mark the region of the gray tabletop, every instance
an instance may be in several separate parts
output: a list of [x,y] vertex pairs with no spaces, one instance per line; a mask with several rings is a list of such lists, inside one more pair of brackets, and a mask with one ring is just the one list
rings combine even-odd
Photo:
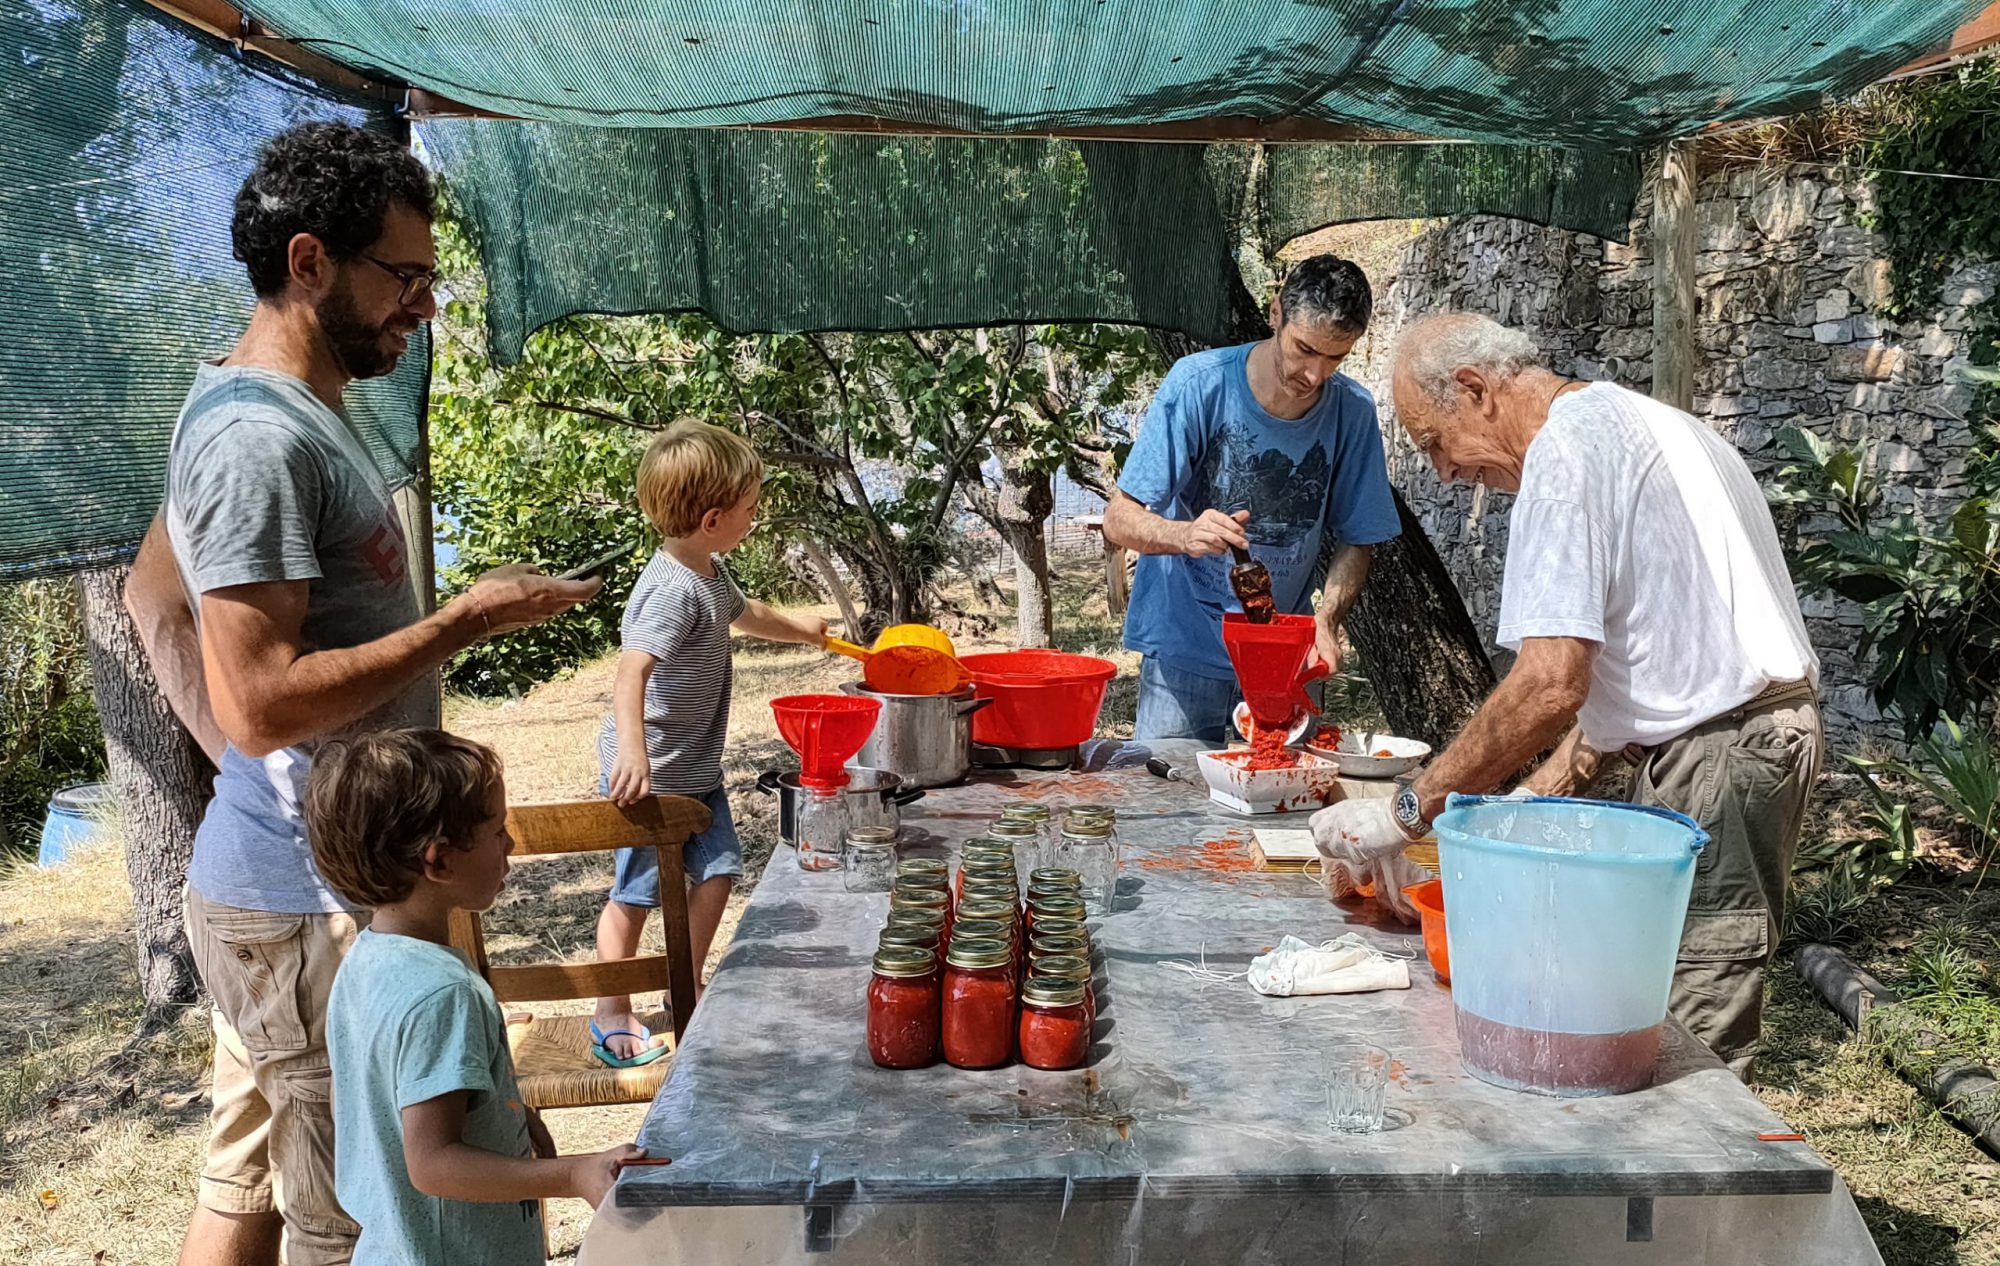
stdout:
[[[1808,1194],[1833,1190],[1833,1171],[1804,1143],[1757,1141],[1787,1128],[1679,1027],[1671,1024],[1654,1086],[1622,1097],[1566,1100],[1502,1091],[1461,1071],[1449,995],[1422,961],[1420,938],[1364,902],[1348,909],[1328,902],[1315,879],[1248,870],[1249,820],[1212,807],[1200,790],[1124,768],[1100,773],[987,775],[931,794],[904,812],[911,853],[947,856],[1013,800],[1116,805],[1122,856],[1118,907],[1093,923],[1099,953],[1099,1035],[1084,1070],[878,1070],[864,1052],[864,996],[887,897],[845,892],[839,874],[804,874],[781,849],[763,876],[638,1138],[671,1166],[627,1171],[614,1190],[619,1207],[957,1201],[1172,1199],[1318,1192],[1631,1196]],[[1416,955],[1409,991],[1267,999],[1243,982],[1206,983],[1165,964],[1178,959],[1236,973],[1287,932],[1316,943],[1354,929],[1389,951]],[[1328,1130],[1321,1051],[1355,1039],[1385,1047],[1396,1060],[1385,1131],[1358,1137]],[[1304,814],[1254,824],[1305,826]]]

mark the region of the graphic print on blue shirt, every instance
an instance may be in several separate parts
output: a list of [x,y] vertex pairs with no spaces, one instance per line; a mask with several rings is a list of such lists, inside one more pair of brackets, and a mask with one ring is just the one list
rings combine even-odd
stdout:
[[[1399,533],[1372,395],[1351,379],[1337,375],[1326,382],[1314,407],[1296,421],[1273,417],[1256,402],[1245,370],[1251,344],[1187,356],[1175,364],[1156,394],[1118,483],[1121,490],[1167,519],[1193,520],[1205,509],[1249,510],[1250,553],[1272,572],[1274,601],[1282,612],[1307,609],[1329,539],[1359,545],[1389,540]],[[1185,672],[1226,679],[1233,675],[1220,638],[1221,616],[1237,607],[1227,579],[1233,560],[1226,554],[1198,559],[1173,554],[1141,557],[1125,628],[1125,644]]]

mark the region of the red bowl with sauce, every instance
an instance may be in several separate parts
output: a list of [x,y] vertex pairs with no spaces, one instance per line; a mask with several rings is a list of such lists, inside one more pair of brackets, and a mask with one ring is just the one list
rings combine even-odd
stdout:
[[1419,912],[1422,935],[1427,957],[1440,983],[1450,983],[1449,958],[1441,879],[1432,879],[1423,883],[1405,888],[1404,893]]

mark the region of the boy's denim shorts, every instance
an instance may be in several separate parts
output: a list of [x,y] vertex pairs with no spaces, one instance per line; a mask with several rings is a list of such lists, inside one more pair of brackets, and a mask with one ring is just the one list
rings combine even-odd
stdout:
[[[690,797],[708,806],[713,816],[709,827],[691,838],[683,852],[685,874],[692,885],[723,876],[742,875],[742,846],[737,833],[726,791],[719,787],[707,793]],[[631,907],[659,908],[660,900],[657,852],[652,847],[617,849],[614,882],[609,899]],[[600,780],[599,795],[608,795],[608,780]]]

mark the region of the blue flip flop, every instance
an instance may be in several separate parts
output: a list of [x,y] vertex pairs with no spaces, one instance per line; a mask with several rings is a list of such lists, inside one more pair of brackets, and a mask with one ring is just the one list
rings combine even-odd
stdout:
[[[593,1054],[606,1066],[617,1069],[640,1067],[651,1063],[668,1053],[669,1049],[665,1043],[654,1044],[654,1036],[647,1025],[640,1024],[636,1031],[624,1029],[605,1031],[593,1020],[588,1028],[593,1041]],[[627,1057],[616,1056],[608,1048],[608,1040],[615,1036],[630,1036],[642,1043],[642,1048],[637,1054]]]

